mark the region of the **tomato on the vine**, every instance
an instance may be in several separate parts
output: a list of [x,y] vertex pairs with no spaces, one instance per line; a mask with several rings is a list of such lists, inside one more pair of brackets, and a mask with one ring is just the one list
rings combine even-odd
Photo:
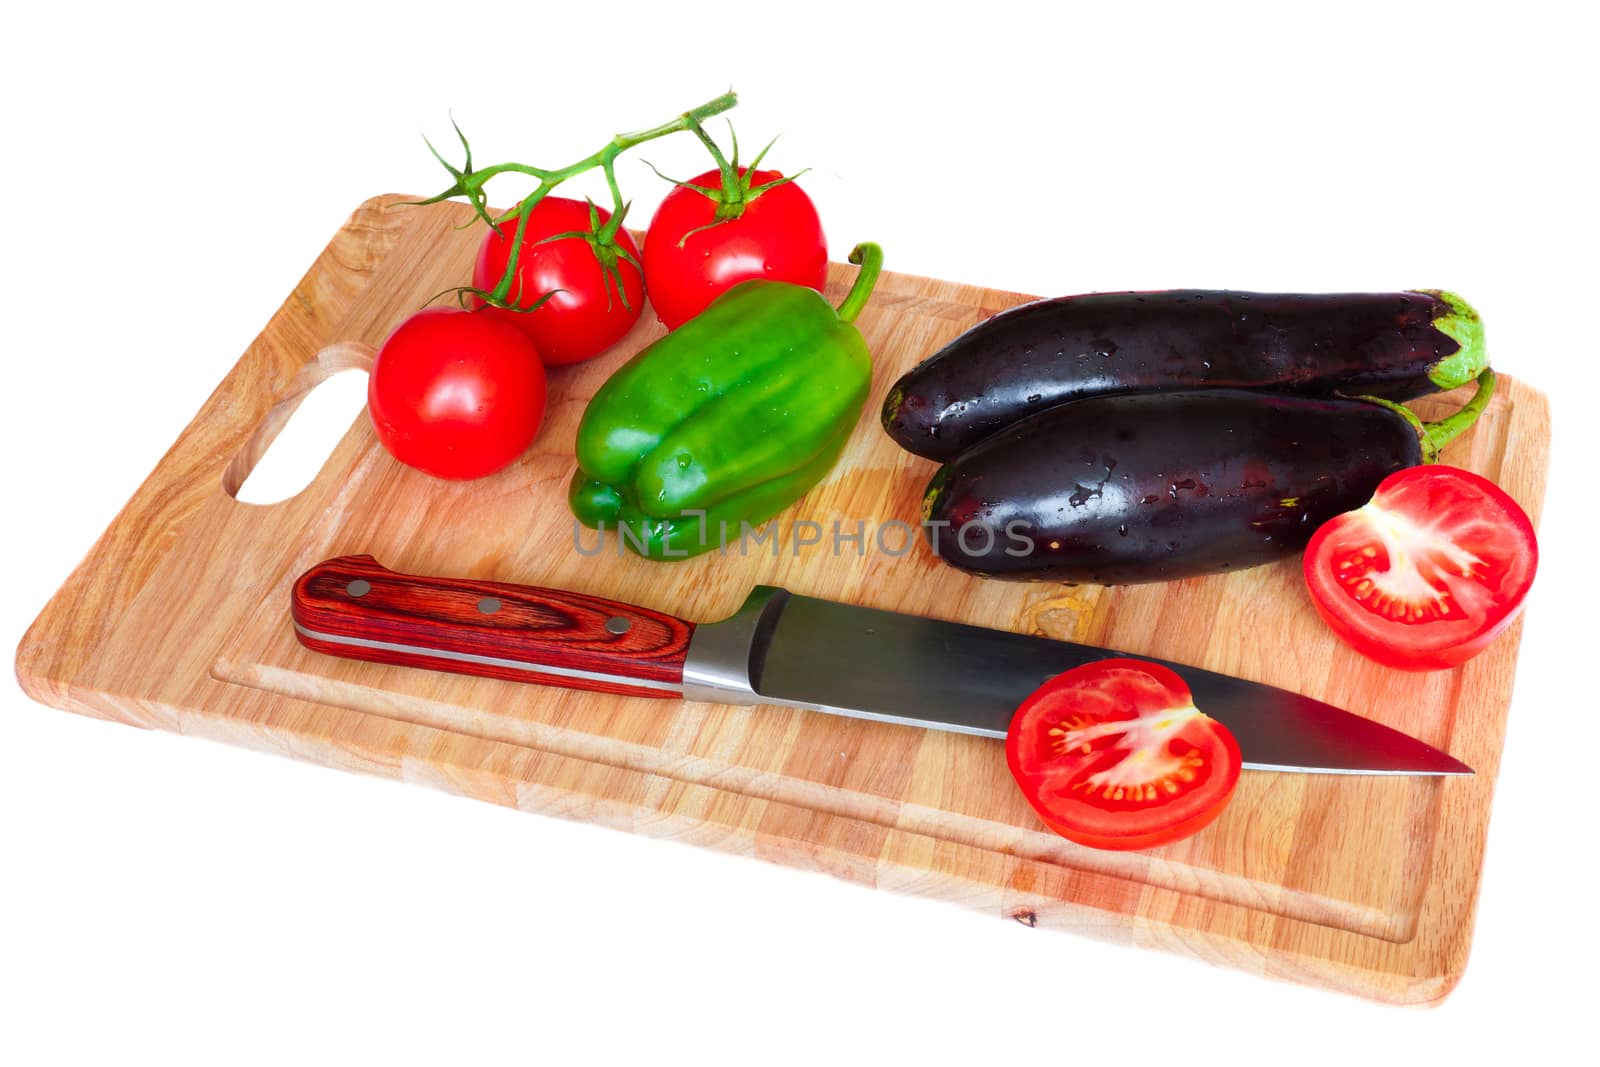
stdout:
[[[545,365],[563,365],[590,359],[618,342],[640,317],[644,301],[644,284],[638,247],[626,229],[617,229],[614,247],[597,246],[593,239],[595,225],[602,227],[612,218],[609,212],[581,201],[547,195],[530,210],[507,302],[524,311],[485,306],[482,313],[514,325],[531,339]],[[507,272],[517,223],[508,219],[489,231],[479,246],[473,274],[473,287],[492,292]]]
[[1382,481],[1368,505],[1329,520],[1311,538],[1304,557],[1304,575],[1317,610],[1340,638],[1370,659],[1400,669],[1423,670],[1453,667],[1478,654],[1516,618],[1534,578],[1539,556],[1530,518],[1510,496],[1485,478],[1465,470],[1434,464],[1401,470]]
[[1209,824],[1223,809],[1236,786],[1242,763],[1240,750],[1230,731],[1195,708],[1188,686],[1171,669],[1138,660],[1113,658],[1088,664],[1055,676],[1028,697],[1011,720],[1006,745],[1008,766],[1030,804],[1049,828],[1071,840],[1094,848],[1124,850],[1147,848],[1193,834]]
[[[714,169],[674,188],[659,206],[646,231],[643,256],[645,286],[657,315],[670,330],[702,311],[714,298],[741,281],[752,279],[779,280],[822,290],[827,280],[827,246],[818,213],[808,195],[793,181],[782,181],[781,173],[737,167],[740,188],[749,194],[737,210],[724,205],[721,171]],[[718,218],[732,209],[738,212],[732,217]]]
[[489,475],[516,460],[535,438],[546,408],[545,371],[531,342],[522,333],[482,313],[449,307],[432,307],[411,315],[389,335],[375,357],[368,384],[368,411],[379,441],[397,460],[430,474],[446,479],[467,479]]

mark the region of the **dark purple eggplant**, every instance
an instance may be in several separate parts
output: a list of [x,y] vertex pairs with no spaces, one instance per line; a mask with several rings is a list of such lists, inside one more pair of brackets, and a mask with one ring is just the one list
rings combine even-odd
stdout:
[[1110,395],[1069,402],[1016,423],[975,446],[934,474],[923,499],[926,534],[939,557],[965,571],[999,578],[1116,584],[1172,579],[1249,567],[1298,552],[1323,522],[1365,504],[1388,474],[1436,457],[1436,448],[1470,424],[1490,398],[1494,376],[1485,370],[1476,396],[1456,414],[1426,427],[1398,404],[1245,390],[1204,390]]
[[1488,363],[1478,312],[1459,297],[1443,290],[1356,294],[1279,294],[1202,290],[1087,294],[1037,301],[1004,311],[967,331],[903,376],[889,392],[881,415],[886,432],[907,451],[943,462],[1006,426],[1055,405],[1096,395],[1178,388],[1256,388],[1321,395],[1373,395],[1396,401],[1454,388],[1475,379]]

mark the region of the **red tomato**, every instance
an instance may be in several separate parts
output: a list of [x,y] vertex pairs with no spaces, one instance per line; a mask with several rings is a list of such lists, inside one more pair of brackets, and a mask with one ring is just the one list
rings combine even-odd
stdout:
[[[568,364],[590,359],[618,342],[639,318],[645,302],[638,247],[625,229],[617,231],[616,246],[633,261],[618,255],[614,275],[602,267],[592,243],[581,236],[540,243],[544,238],[563,233],[590,232],[591,222],[588,203],[549,195],[530,211],[508,302],[523,308],[532,307],[545,293],[555,294],[534,310],[521,312],[492,307],[484,308],[486,314],[513,324],[532,340],[546,366]],[[514,240],[516,222],[508,220],[486,234],[479,248],[473,274],[474,287],[492,291],[505,274]],[[602,226],[611,216],[607,211],[596,209]]]
[[1241,753],[1230,731],[1195,708],[1188,687],[1178,675],[1162,666],[1131,659],[1107,659],[1076,668],[1049,680],[1023,703],[1010,724],[1006,748],[1009,767],[1029,802],[1050,829],[1078,843],[1097,848],[1124,850],[1147,848],[1193,834],[1215,819],[1231,796],[1241,770]]
[[[676,187],[660,204],[646,231],[643,260],[645,283],[658,318],[671,330],[700,312],[714,299],[740,281],[761,278],[784,281],[822,290],[827,278],[827,247],[820,220],[811,199],[792,181],[765,190],[746,203],[740,216],[717,222],[718,201],[683,185]],[[710,190],[721,190],[720,171],[712,170],[691,180],[690,185]],[[753,189],[782,177],[778,171],[749,171],[741,166]]]
[[378,439],[398,461],[445,479],[473,479],[495,472],[519,457],[534,439],[544,414],[546,397],[545,371],[533,346],[523,334],[479,312],[435,306],[412,315],[391,333],[377,354],[368,383],[368,410]]
[[1362,654],[1387,665],[1408,670],[1442,669],[1460,664],[1479,652],[1518,615],[1537,568],[1537,542],[1528,516],[1502,489],[1473,472],[1434,464],[1402,470],[1383,480],[1368,505],[1329,520],[1312,536],[1304,557],[1304,573],[1315,606],[1336,634]]

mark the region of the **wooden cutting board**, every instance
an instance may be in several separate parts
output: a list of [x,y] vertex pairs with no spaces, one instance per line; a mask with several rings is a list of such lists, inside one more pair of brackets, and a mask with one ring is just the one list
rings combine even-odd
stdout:
[[[304,394],[331,373],[363,362],[394,325],[433,295],[467,278],[478,235],[457,203],[415,208],[383,196],[360,206],[25,636],[16,665],[23,687],[40,702],[110,720],[192,734],[352,770],[398,777],[503,804],[746,854],[895,891],[941,898],[1028,924],[1176,951],[1263,974],[1396,1002],[1435,1003],[1458,981],[1468,954],[1482,853],[1512,685],[1520,624],[1462,669],[1415,676],[1364,661],[1329,635],[1305,596],[1295,561],[1217,577],[1119,589],[977,581],[942,565],[893,527],[879,546],[872,532],[887,519],[913,523],[932,464],[902,452],[876,426],[876,411],[893,379],[954,335],[1025,296],[887,272],[859,322],[877,363],[870,406],[833,475],[781,518],[781,545],[664,565],[575,541],[564,499],[577,423],[587,399],[620,361],[660,334],[649,313],[612,355],[552,373],[549,418],[531,452],[499,475],[467,484],[436,481],[391,461],[359,417],[308,489],[272,507],[242,504],[231,497]],[[1196,837],[1141,854],[1084,850],[1044,830],[1013,786],[999,742],[773,707],[741,708],[588,694],[336,659],[303,650],[291,633],[287,600],[292,579],[321,558],[367,552],[394,570],[555,586],[622,600],[704,622],[729,615],[756,583],[883,608],[1122,648],[1290,688],[1370,716],[1448,750],[1478,769],[1475,777],[1436,779],[1247,773],[1222,818]],[[1547,469],[1549,408],[1539,392],[1505,378],[1482,421],[1444,457],[1495,479],[1537,519]],[[828,531],[823,546],[794,548],[795,523],[806,518]],[[828,295],[841,299],[854,268],[834,267]],[[836,520],[847,535],[866,522],[864,542],[829,543]],[[1460,401],[1454,397],[1418,404],[1425,416]]]

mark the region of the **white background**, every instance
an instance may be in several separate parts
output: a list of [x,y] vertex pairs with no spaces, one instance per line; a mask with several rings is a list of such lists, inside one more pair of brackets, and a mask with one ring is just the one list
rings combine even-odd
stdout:
[[[807,175],[838,258],[859,238],[882,242],[892,269],[1041,293],[1189,286],[1298,290],[1452,287],[1483,310],[1496,365],[1552,394],[1556,457],[1482,882],[1475,950],[1462,985],[1440,1009],[1405,1011],[1020,925],[760,864],[210,744],[66,715],[0,688],[0,1063],[302,1063],[980,1061],[1420,1062],[1467,1051],[1532,1057],[1593,1045],[1594,757],[1590,573],[1582,566],[1595,511],[1581,382],[1596,360],[1594,28],[1567,5],[1324,5],[1019,8],[992,1],[879,16],[866,4],[804,3],[763,16],[754,4],[386,4],[355,14],[336,4],[24,7],[3,36],[4,329],[5,645],[9,649],[359,201],[444,187],[418,133],[448,145],[452,108],[484,161],[561,163],[735,86],[745,144],[784,134],[769,161]],[[638,158],[683,176],[700,168],[699,148],[683,137],[633,153],[621,174],[642,224],[665,190]]]

